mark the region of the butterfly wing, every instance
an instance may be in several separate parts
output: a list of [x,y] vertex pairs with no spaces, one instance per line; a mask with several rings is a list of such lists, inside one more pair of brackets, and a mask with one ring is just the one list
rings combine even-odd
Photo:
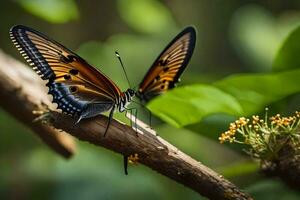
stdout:
[[101,112],[109,110],[116,102],[121,93],[120,89],[107,77],[101,72],[87,63],[85,60],[62,45],[39,32],[25,26],[18,25],[11,28],[10,33],[11,39],[25,59],[41,77],[43,79],[48,81],[47,85],[49,89],[49,94],[53,95],[53,102],[58,104],[58,108],[61,109],[65,113],[84,118],[94,116]]
[[186,67],[192,55],[195,45],[196,39],[196,35],[194,27],[187,27],[180,33],[175,37],[158,57],[153,64],[149,70],[146,74],[142,82],[140,83],[137,95],[141,100],[145,101],[149,101],[154,97],[174,87],[178,80],[180,76]]

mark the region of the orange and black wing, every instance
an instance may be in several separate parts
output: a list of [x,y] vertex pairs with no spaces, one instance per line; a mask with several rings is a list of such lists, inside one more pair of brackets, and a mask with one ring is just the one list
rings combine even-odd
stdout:
[[[99,111],[99,109],[105,111],[112,107],[121,94],[120,90],[111,80],[98,70],[90,65],[82,58],[57,42],[49,38],[43,34],[28,27],[20,25],[18,25],[11,28],[10,33],[10,37],[22,55],[29,64],[44,80],[48,80],[49,94],[53,95],[53,102],[58,104],[58,108],[61,109],[64,113],[85,117],[93,116],[93,109]],[[87,113],[87,106],[93,102],[93,105]]]
[[140,83],[137,95],[141,100],[145,101],[149,101],[154,97],[174,87],[187,65],[193,53],[194,47],[195,47],[196,37],[195,29],[192,27],[187,27],[173,39],[155,61],[145,76],[142,82]]

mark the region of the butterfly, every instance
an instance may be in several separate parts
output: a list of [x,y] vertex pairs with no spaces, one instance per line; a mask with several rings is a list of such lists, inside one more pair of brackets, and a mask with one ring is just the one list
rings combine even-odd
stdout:
[[[196,38],[195,28],[191,27],[186,28],[174,38],[153,63],[141,82],[137,91],[130,88],[123,93],[116,84],[103,73],[89,64],[82,58],[59,43],[51,39],[45,35],[31,28],[21,25],[16,25],[10,29],[10,36],[12,41],[25,59],[37,74],[44,80],[48,81],[46,85],[49,89],[48,93],[53,96],[53,103],[57,103],[57,108],[62,110],[62,112],[78,118],[77,123],[82,119],[96,116],[106,111],[109,111],[109,119],[104,133],[104,137],[108,130],[111,119],[112,119],[114,110],[121,112],[125,111],[128,105],[135,95],[141,100],[146,102],[174,87],[182,73],[186,67],[192,55],[195,46]],[[124,155],[124,164],[125,174],[127,174],[127,156]]]
[[[135,94],[135,90],[129,89],[123,93],[121,91],[112,80],[111,80],[100,71],[89,64],[79,56],[59,43],[49,38],[43,34],[28,27],[22,25],[18,25],[11,28],[10,33],[11,39],[27,62],[43,80],[49,80],[46,85],[49,89],[48,93],[52,95],[54,103],[57,103],[57,107],[67,114],[69,114],[78,118],[78,122],[82,119],[89,118],[110,110],[109,119],[111,120],[114,110],[117,109],[121,112],[125,111],[126,106],[131,100]],[[104,135],[106,133],[109,127],[107,125]]]
[[37,74],[44,80],[48,81],[46,85],[49,89],[49,93],[53,98],[53,103],[57,103],[57,108],[62,110],[62,112],[70,115],[76,117],[78,123],[81,119],[93,117],[109,110],[109,121],[106,127],[104,134],[106,134],[115,109],[121,112],[125,111],[135,95],[143,101],[147,101],[175,86],[175,84],[186,67],[192,55],[194,49],[196,37],[194,28],[188,27],[176,36],[155,61],[141,82],[137,91],[130,88],[122,92],[119,87],[102,72],[89,64],[81,57],[65,47],[61,44],[51,39],[45,35],[31,28],[21,25],[16,25],[10,29],[10,36],[12,41],[25,59]]
[[151,100],[155,97],[165,92],[170,89],[174,88],[176,83],[179,81],[179,78],[185,69],[193,53],[196,41],[196,33],[194,27],[187,27],[174,38],[161,53],[154,62],[144,77],[142,81],[139,85],[139,88],[135,95],[144,102],[147,102]]

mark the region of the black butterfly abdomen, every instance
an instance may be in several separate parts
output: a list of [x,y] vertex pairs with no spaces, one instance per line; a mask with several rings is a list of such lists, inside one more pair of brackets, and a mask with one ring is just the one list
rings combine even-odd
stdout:
[[41,78],[45,80],[50,79],[50,80],[55,78],[55,75],[51,68],[45,59],[35,46],[35,45],[28,37],[26,30],[27,27],[24,28],[23,26],[19,25],[12,27],[10,31],[10,38],[11,36],[13,42],[27,62],[32,66],[34,66],[33,68],[36,72],[38,74],[42,77]]

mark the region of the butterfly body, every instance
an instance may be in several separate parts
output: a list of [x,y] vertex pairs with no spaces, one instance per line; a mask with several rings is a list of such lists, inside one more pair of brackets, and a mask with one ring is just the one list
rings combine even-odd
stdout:
[[81,119],[93,117],[107,111],[113,112],[115,110],[123,112],[128,104],[136,93],[130,89],[122,93],[114,83],[100,71],[88,64],[85,60],[62,45],[39,32],[27,27],[20,25],[18,25],[11,28],[10,35],[12,40],[22,55],[30,65],[43,80],[49,80],[46,85],[49,89],[49,93],[53,98],[53,102],[65,113],[77,117],[79,122]]

